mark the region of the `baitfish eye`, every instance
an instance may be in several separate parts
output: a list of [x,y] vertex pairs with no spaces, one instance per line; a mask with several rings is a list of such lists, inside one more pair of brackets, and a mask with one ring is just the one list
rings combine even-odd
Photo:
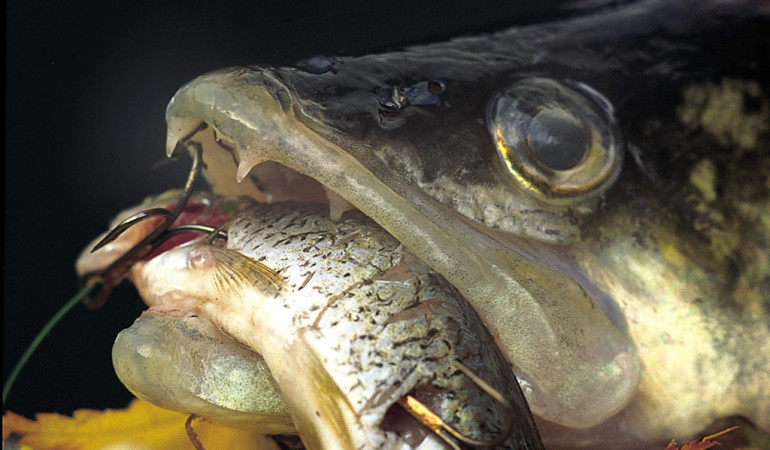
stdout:
[[495,143],[498,154],[510,173],[521,187],[544,201],[555,204],[567,204],[594,197],[602,193],[616,180],[622,165],[623,154],[620,134],[614,119],[610,103],[596,91],[580,83],[562,82],[546,78],[528,78],[517,82],[507,90],[494,98],[488,107],[487,124]]

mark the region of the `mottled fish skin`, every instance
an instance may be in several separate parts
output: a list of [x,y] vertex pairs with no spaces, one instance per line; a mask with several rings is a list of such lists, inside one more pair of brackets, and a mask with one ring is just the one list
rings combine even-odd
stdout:
[[[225,249],[195,240],[133,267],[131,278],[152,309],[187,309],[206,316],[226,332],[264,357],[285,398],[304,443],[311,448],[443,448],[435,436],[425,431],[393,403],[411,393],[464,434],[484,441],[499,435],[504,415],[503,408],[453,365],[456,359],[515,402],[524,398],[507,366],[472,308],[450,284],[403,248],[400,243],[359,212],[347,213],[340,222],[330,220],[324,206],[283,203],[254,205],[238,213],[228,225],[228,237]],[[234,276],[231,258],[255,260],[277,273],[282,280],[279,287],[255,283],[261,276],[242,269]],[[516,442],[527,442],[520,430],[533,426],[525,404],[518,404],[515,430],[502,448],[517,448]]]

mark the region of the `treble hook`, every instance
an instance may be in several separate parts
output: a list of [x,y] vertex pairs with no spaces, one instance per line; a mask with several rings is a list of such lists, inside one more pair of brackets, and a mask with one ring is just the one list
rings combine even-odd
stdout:
[[398,400],[399,404],[411,415],[434,433],[454,450],[462,450],[454,439],[464,444],[475,447],[492,447],[500,444],[507,439],[511,432],[513,425],[513,406],[505,399],[502,394],[464,366],[455,360],[453,365],[502,406],[505,414],[503,428],[495,438],[485,441],[475,439],[464,435],[445,421],[425,405],[412,396],[408,395]]
[[102,284],[98,293],[93,297],[86,297],[83,301],[89,308],[97,308],[103,305],[112,289],[119,283],[134,263],[149,253],[166,238],[160,239],[178,217],[193,194],[195,181],[199,178],[202,168],[202,147],[199,142],[191,141],[178,142],[175,152],[180,148],[186,146],[192,149],[193,163],[181,196],[172,211],[162,208],[154,208],[135,214],[121,222],[112,230],[96,245],[92,251],[97,250],[116,238],[126,230],[140,221],[155,217],[163,217],[162,223],[146,236],[104,269],[87,273],[81,278],[81,285],[87,285],[98,283]]

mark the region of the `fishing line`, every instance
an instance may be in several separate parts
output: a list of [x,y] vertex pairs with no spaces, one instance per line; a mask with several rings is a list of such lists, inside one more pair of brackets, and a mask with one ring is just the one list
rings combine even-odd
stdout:
[[95,288],[100,284],[94,283],[86,286],[77,293],[64,305],[55,314],[43,327],[38,333],[15,365],[3,387],[3,407],[4,409],[7,396],[16,378],[31,356],[39,346],[44,338],[49,334],[51,330],[72,308],[79,303]]

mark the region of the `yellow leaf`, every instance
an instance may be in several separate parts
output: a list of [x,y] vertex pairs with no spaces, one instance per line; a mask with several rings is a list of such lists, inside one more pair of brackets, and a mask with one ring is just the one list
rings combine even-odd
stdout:
[[[195,449],[184,427],[188,415],[163,409],[135,398],[127,409],[102,411],[83,409],[75,411],[72,417],[51,413],[38,413],[34,421],[8,411],[3,417],[3,442],[12,433],[21,436],[19,444],[37,449],[174,449]],[[272,450],[278,448],[274,441],[268,437],[253,432],[228,428],[202,420],[194,420],[192,426],[199,440],[207,450],[230,449],[234,448],[243,449]]]

